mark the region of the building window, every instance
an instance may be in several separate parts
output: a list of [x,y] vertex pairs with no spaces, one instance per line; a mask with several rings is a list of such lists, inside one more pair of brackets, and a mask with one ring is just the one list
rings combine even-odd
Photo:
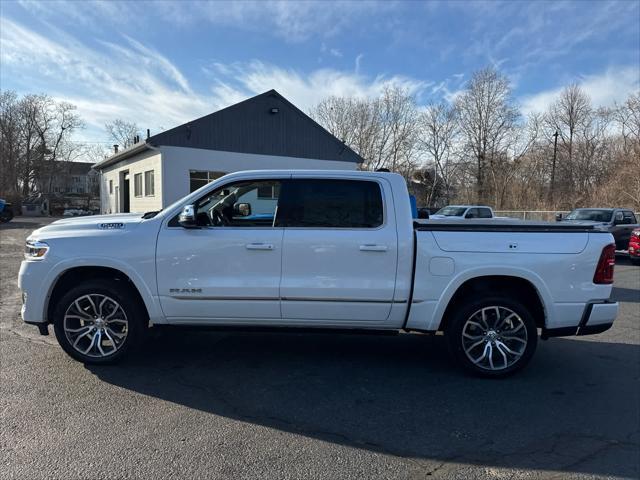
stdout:
[[213,181],[225,175],[225,172],[209,171],[200,171],[190,170],[190,193]]
[[138,173],[134,175],[134,196],[137,197],[141,197],[142,195],[142,173]]
[[113,180],[109,180],[109,194],[113,194]]
[[155,171],[152,170],[144,172],[145,194],[145,196],[154,196],[155,191],[154,188],[154,172]]
[[278,184],[260,186],[257,190],[257,197],[261,199],[278,199],[280,187],[280,183],[276,183]]

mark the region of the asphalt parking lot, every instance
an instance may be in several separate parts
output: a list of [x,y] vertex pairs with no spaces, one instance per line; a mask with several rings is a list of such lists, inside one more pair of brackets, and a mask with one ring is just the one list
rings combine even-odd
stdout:
[[622,303],[619,317],[611,330],[592,337],[550,339],[541,343],[531,365],[519,375],[500,381],[478,379],[462,373],[449,362],[442,337],[230,333],[190,331],[154,334],[143,349],[116,367],[86,367],[66,357],[52,336],[40,337],[36,329],[21,323],[17,275],[26,235],[46,219],[18,219],[0,227],[0,471],[2,478],[100,479],[105,478],[462,478],[638,478],[640,474],[640,268],[619,257],[613,296]]

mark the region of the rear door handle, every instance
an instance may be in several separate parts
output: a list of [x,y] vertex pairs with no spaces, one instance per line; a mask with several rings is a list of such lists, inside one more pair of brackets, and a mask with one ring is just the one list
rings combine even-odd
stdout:
[[361,251],[382,252],[386,252],[388,248],[387,247],[386,245],[365,244],[366,245],[360,245],[359,249]]
[[250,244],[246,244],[246,249],[251,250],[273,250],[275,245],[271,244],[261,243],[248,243]]

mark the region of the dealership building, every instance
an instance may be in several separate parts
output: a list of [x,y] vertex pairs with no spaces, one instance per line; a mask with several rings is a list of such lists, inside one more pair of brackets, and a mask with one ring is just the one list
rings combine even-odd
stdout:
[[224,109],[136,142],[129,148],[117,152],[92,167],[100,173],[101,213],[140,212],[160,209],[224,174],[241,170],[272,169],[328,169],[355,170],[363,160],[360,156],[273,89]]

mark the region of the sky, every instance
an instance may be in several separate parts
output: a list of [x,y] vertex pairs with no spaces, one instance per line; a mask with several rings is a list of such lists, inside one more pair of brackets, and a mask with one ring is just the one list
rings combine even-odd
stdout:
[[384,2],[276,1],[210,2],[198,1],[108,2],[0,0],[0,89],[26,93],[42,93],[75,104],[87,127],[75,135],[78,141],[109,143],[103,124],[119,117],[154,132],[167,129],[273,88],[306,112],[328,95],[374,97],[390,84],[410,89],[421,106],[431,101],[453,101],[474,71],[492,64],[511,79],[514,96],[524,115],[547,108],[565,84],[580,82],[596,106],[613,105],[640,88],[640,0],[600,1],[516,1]]

